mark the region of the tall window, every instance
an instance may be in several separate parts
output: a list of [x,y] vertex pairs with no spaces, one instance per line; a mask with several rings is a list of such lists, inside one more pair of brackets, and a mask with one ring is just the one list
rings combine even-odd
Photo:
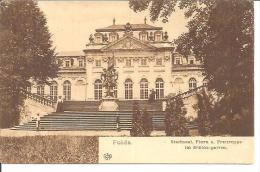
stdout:
[[95,81],[94,86],[94,99],[97,100],[102,99],[102,81],[98,79],[98,80]]
[[131,67],[131,59],[126,59],[126,65],[127,67]]
[[189,83],[189,90],[194,89],[197,87],[197,82],[195,78],[190,78]]
[[147,66],[147,59],[141,59],[141,66]]
[[125,99],[133,99],[133,84],[131,79],[127,79],[125,82]]
[[28,86],[27,88],[27,92],[31,93],[31,86]]
[[79,60],[79,67],[83,67],[83,60]]
[[140,84],[140,99],[148,99],[148,83],[147,79],[143,79],[145,78],[141,79]]
[[57,100],[57,94],[58,96],[57,92],[58,93],[57,89],[58,91],[58,86],[57,82],[53,81],[55,82],[52,82],[51,86],[50,84],[50,99],[56,102]]
[[160,99],[164,97],[164,83],[162,79],[160,78],[158,78],[155,83],[156,93],[156,99]]
[[44,85],[41,85],[37,86],[37,94],[43,96],[44,96]]
[[162,64],[162,60],[163,59],[159,58],[157,59],[156,60],[156,65],[161,66]]
[[63,84],[63,90],[64,100],[71,100],[71,85],[70,81],[65,81]]
[[99,59],[100,60],[95,60],[96,64],[96,67],[100,67],[101,65],[101,60]]
[[65,67],[70,67],[70,61],[66,60],[68,61],[65,61]]

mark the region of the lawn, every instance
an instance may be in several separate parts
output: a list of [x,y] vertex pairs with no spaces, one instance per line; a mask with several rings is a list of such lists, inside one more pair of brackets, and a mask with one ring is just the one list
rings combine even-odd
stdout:
[[0,162],[3,163],[98,163],[98,137],[86,136],[36,136],[14,137],[5,137],[1,136],[0,139]]

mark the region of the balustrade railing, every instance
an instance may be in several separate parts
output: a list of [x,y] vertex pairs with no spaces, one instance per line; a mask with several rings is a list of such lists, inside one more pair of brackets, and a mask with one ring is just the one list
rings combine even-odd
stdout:
[[206,88],[208,86],[204,85],[203,86],[197,87],[193,89],[191,89],[183,93],[181,93],[168,99],[169,100],[173,100],[177,98],[178,97],[184,98],[188,97],[192,94],[196,93],[201,90]]
[[29,91],[22,90],[22,93],[25,94],[26,98],[33,100],[34,100],[34,101],[46,106],[53,107],[54,109],[56,102],[52,100],[51,100],[40,95],[28,92]]

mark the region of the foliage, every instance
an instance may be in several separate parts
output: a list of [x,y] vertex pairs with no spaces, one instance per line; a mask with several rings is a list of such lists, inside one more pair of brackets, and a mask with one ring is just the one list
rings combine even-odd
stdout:
[[56,77],[58,67],[55,62],[55,53],[50,39],[51,37],[47,27],[47,21],[37,5],[37,2],[33,0],[21,0],[17,1],[4,1],[0,2],[0,87],[0,110],[1,108],[0,114],[1,122],[3,122],[2,127],[9,127],[18,123],[19,113],[19,107],[22,106],[24,97],[20,94],[20,90],[30,86],[30,79],[35,81],[38,83],[47,83],[48,79],[51,78]]
[[146,136],[150,136],[150,135],[152,131],[152,119],[150,115],[149,114],[145,108],[143,111],[140,111],[140,110],[139,106],[137,102],[134,102],[133,110],[132,127],[131,132],[130,130],[130,135],[133,136],[142,137]]
[[187,120],[185,116],[186,112],[187,113],[185,109],[184,110],[184,105],[183,101],[181,97],[177,97],[173,99],[169,99],[167,102],[165,120],[165,132],[167,136],[187,136],[189,135],[188,130],[186,124],[187,124]]
[[0,161],[4,163],[98,163],[98,137],[78,136],[27,136],[25,137],[0,137]]
[[149,9],[152,22],[161,17],[164,22],[168,22],[168,17],[178,8],[184,11],[185,16],[188,20],[188,32],[181,35],[178,39],[174,40],[176,47],[176,51],[186,56],[193,52],[198,59],[203,61],[206,77],[209,81],[208,86],[210,90],[214,90],[223,95],[220,104],[221,108],[217,108],[219,111],[217,116],[227,120],[232,120],[237,114],[244,119],[246,119],[247,125],[241,135],[253,135],[253,89],[253,81],[254,27],[254,9],[252,0],[218,0],[167,0],[163,1],[151,0],[130,0],[129,5],[135,12]]
[[142,112],[142,118],[143,124],[144,136],[150,136],[153,129],[152,120],[152,118],[150,114],[148,113],[146,107]]
[[212,127],[212,123],[210,119],[210,110],[207,108],[209,107],[204,96],[206,94],[199,94],[198,92],[197,96],[198,100],[198,105],[197,103],[198,109],[198,116],[197,120],[198,124],[198,129],[201,136],[204,136],[212,134],[211,131]]

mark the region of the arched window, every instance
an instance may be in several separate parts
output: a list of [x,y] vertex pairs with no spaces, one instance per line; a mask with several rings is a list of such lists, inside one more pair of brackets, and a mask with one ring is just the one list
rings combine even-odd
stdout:
[[94,99],[97,100],[102,99],[102,81],[98,79],[98,80],[95,81],[94,86]]
[[159,79],[156,79],[155,85],[156,93],[156,99],[160,99],[164,97],[164,83],[162,79],[161,78],[157,78]]
[[203,82],[203,86],[207,86],[209,81],[207,80],[209,79],[204,78]]
[[57,95],[58,91],[57,92],[58,88],[58,85],[56,81],[53,81],[50,86],[50,99],[56,102],[57,101],[57,97],[58,93]]
[[190,78],[189,83],[189,90],[195,89],[197,86],[197,82],[195,78]]
[[133,83],[131,79],[126,79],[125,84],[125,99],[133,99]]
[[37,94],[43,96],[44,96],[44,85],[38,85],[37,88]]
[[71,100],[71,82],[66,80],[63,84],[63,90],[64,100]]
[[145,78],[141,79],[140,84],[140,99],[148,99],[148,83],[147,79],[143,79]]

